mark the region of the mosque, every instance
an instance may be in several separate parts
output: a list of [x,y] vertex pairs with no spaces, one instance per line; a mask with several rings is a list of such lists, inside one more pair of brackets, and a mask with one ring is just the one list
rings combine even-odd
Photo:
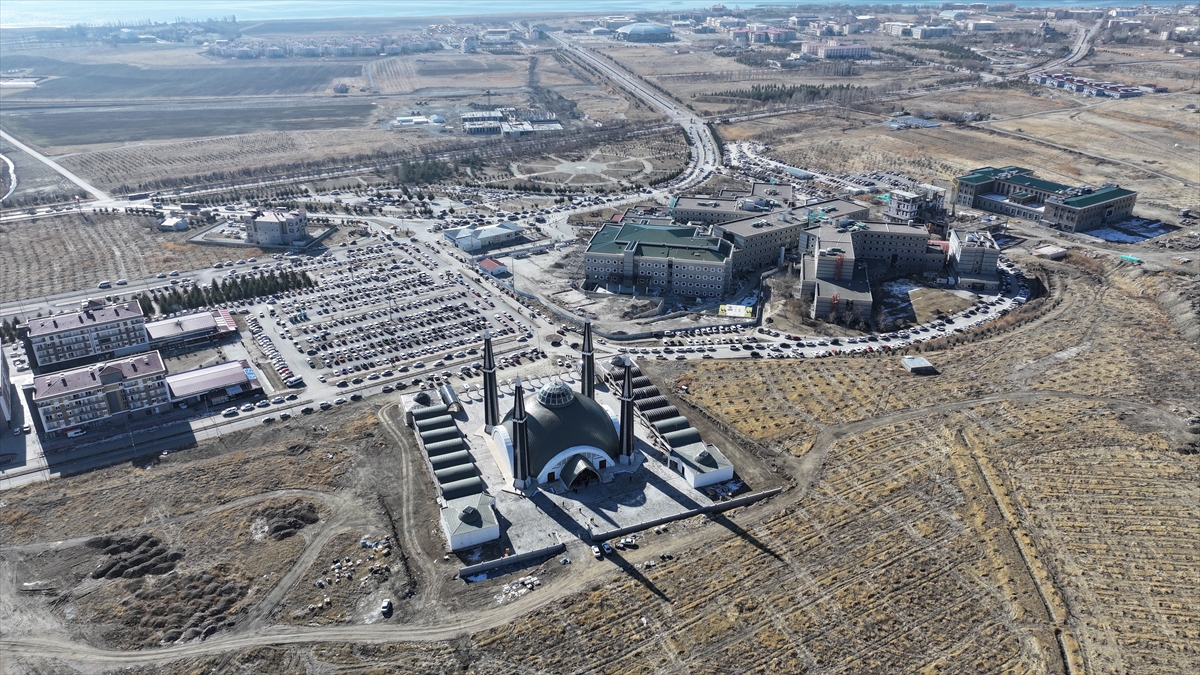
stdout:
[[513,409],[499,420],[494,371],[490,350],[486,349],[484,366],[485,428],[507,466],[500,466],[515,489],[538,488],[557,493],[593,482],[610,482],[614,473],[634,470],[641,457],[634,452],[634,409],[631,384],[621,398],[620,415],[595,400],[595,363],[590,321],[584,327],[582,349],[581,390],[578,394],[562,381],[549,382],[527,398],[519,377],[514,384]]
[[[714,446],[705,444],[673,407],[659,409],[676,412],[656,422],[646,414],[665,400],[625,355],[616,357],[605,374],[610,389],[603,399],[617,403],[617,412],[596,398],[597,375],[591,324],[585,321],[581,348],[580,391],[557,379],[534,390],[527,390],[518,376],[513,383],[511,409],[501,414],[496,362],[490,334],[484,336],[482,375],[483,426],[473,433],[475,449],[459,429],[454,412],[466,412],[448,384],[435,393],[421,392],[409,399],[405,412],[409,425],[413,427],[440,495],[442,529],[452,550],[460,550],[500,538],[500,520],[495,513],[496,499],[533,498],[538,492],[566,496],[590,485],[611,483],[616,475],[636,473],[647,457],[637,449],[636,422],[639,413],[651,428],[650,442],[663,450],[666,466],[693,488],[733,478],[733,467]],[[479,452],[489,452],[500,475],[484,481]]]

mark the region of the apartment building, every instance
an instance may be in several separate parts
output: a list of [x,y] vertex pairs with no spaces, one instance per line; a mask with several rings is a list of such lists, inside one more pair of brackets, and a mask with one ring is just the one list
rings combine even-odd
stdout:
[[122,414],[132,415],[139,412],[149,415],[159,412],[160,408],[169,404],[169,394],[165,379],[166,370],[159,352],[155,351],[121,359],[35,377],[32,387],[32,401],[45,433],[51,436],[87,427]]
[[86,359],[92,360],[117,357],[148,349],[148,339],[145,329],[145,318],[138,302],[133,300],[122,303],[108,304],[95,300],[88,300],[79,311],[32,319],[23,326],[28,348],[39,370],[52,365]]

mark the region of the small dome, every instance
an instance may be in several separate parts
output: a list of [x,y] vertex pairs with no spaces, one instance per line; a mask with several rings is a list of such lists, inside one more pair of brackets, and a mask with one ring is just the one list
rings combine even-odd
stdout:
[[546,384],[537,391],[537,399],[542,406],[548,408],[560,408],[569,405],[574,399],[574,393],[566,384],[561,381],[557,381]]

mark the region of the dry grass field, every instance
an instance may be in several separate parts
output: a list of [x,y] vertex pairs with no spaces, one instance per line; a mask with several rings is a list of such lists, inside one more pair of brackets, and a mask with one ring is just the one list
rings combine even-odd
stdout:
[[1103,154],[1136,166],[1142,166],[1194,184],[1200,182],[1200,130],[1200,114],[1182,107],[1194,97],[1181,94],[1144,97],[1127,101],[1110,101],[1087,106],[1084,110],[1067,111],[996,122],[991,125],[995,128],[1022,133],[1032,137]]
[[500,89],[520,87],[527,83],[529,56],[499,56],[484,54],[445,53],[441,54],[419,54],[390,57],[372,64],[375,85],[381,94],[435,93],[440,89],[460,88],[485,89],[493,88]]
[[[208,266],[230,258],[230,249],[185,243],[192,232],[161,232],[155,229],[154,217],[119,214],[69,213],[0,224],[0,269],[23,270],[21,274],[7,274],[0,276],[0,301],[46,296],[73,290],[95,288],[100,280],[140,279],[173,269],[185,270]],[[238,249],[239,255],[258,256],[263,252],[255,248]]]
[[[0,153],[12,161],[16,172],[17,187],[1,206],[6,209],[19,207],[27,204],[50,203],[69,200],[81,192],[79,188],[55,171],[0,138]],[[10,178],[6,166],[3,170],[5,175],[3,191],[7,191]]]
[[[781,116],[719,127],[726,139],[752,138],[771,144],[778,156],[792,162],[836,172],[867,170],[895,170],[944,184],[950,177],[980,166],[1013,164],[1035,168],[1039,176],[1069,184],[1114,182],[1140,192],[1138,212],[1162,218],[1196,201],[1195,190],[1178,181],[1200,182],[1200,167],[1193,159],[1200,154],[1200,114],[1182,107],[1191,99],[1186,94],[1170,94],[1112,101],[1049,95],[1032,96],[1020,91],[997,91],[984,88],[943,95],[914,97],[869,111],[886,114],[891,108],[936,113],[980,112],[997,116],[1000,120],[973,126],[944,125],[940,128],[891,131],[881,127],[879,114],[837,113]],[[1055,146],[1068,146],[1112,161],[1081,156]]]
[[[1040,177],[1069,184],[1114,182],[1139,192],[1138,213],[1160,218],[1173,218],[1180,205],[1195,202],[1195,189],[1132,166],[1079,156],[1056,147],[1040,143],[1036,139],[989,132],[984,128],[944,126],[932,129],[887,130],[874,123],[844,124],[845,132],[829,135],[807,133],[794,127],[787,137],[760,134],[756,137],[772,144],[777,155],[790,162],[836,172],[874,170],[894,170],[944,184],[951,177],[981,166],[1001,166],[1012,164],[1034,168]],[[1123,151],[1097,142],[1080,149],[1103,156]],[[1031,118],[994,124],[1021,128],[1026,132],[1036,128]],[[1149,170],[1156,165],[1141,163]],[[1181,163],[1175,169],[1185,171]]]
[[192,176],[199,183],[217,167],[240,168],[266,167],[306,161],[317,161],[380,151],[391,152],[414,150],[440,140],[431,134],[401,133],[374,128],[279,132],[139,144],[90,150],[86,147],[63,148],[70,151],[58,161],[102,189],[160,179],[168,179]]
[[[897,356],[754,362],[648,362],[642,366],[662,388],[690,387],[680,399],[759,445],[756,453],[791,485],[772,500],[714,517],[682,521],[607,562],[535,568],[545,584],[526,599],[562,590],[544,602],[498,606],[491,597],[504,578],[462,588],[451,606],[463,616],[492,615],[491,627],[450,640],[378,645],[327,643],[235,651],[157,665],[170,672],[238,666],[270,670],[368,669],[411,659],[399,669],[445,673],[830,673],[960,673],[1189,674],[1200,668],[1200,547],[1200,527],[1188,510],[1199,500],[1197,444],[1178,411],[1200,411],[1200,347],[1183,340],[1157,299],[1193,279],[1076,255],[1065,262],[1019,261],[1047,290],[1006,324],[967,340],[962,336],[924,352],[941,375],[915,378],[900,368]],[[372,474],[354,463],[353,440],[373,428],[364,417],[299,456],[313,463],[266,476],[283,458],[270,452],[260,467],[238,449],[193,461],[189,480],[211,476],[184,505],[143,523],[166,543],[173,513],[204,514],[198,498],[249,498],[219,510],[229,532],[186,548],[211,555],[241,542],[268,505],[316,503],[324,536],[312,541],[287,579],[299,581],[290,597],[271,596],[277,622],[334,625],[373,603],[389,581],[331,588],[329,610],[315,584],[334,557],[362,557],[356,538],[377,535],[377,513],[326,516],[320,502],[350,497],[329,487]],[[149,501],[149,489],[116,484],[129,470],[107,470],[91,476],[16,492],[1,513],[0,536],[17,543],[50,538],[137,526],[137,516],[90,515],[86,493]],[[227,579],[178,577],[199,589],[228,587],[230,602],[196,598],[200,622],[243,606],[254,622],[264,610],[240,600],[246,563],[229,551]],[[298,480],[325,492],[259,500],[255,497]],[[343,459],[323,465],[325,448],[343,448]],[[257,436],[239,441],[277,447]],[[6,561],[29,553],[9,547]],[[148,474],[170,470],[174,457]]]

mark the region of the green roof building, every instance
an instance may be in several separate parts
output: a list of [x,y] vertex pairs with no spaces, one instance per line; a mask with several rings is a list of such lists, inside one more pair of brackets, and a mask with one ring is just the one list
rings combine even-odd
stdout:
[[981,167],[966,175],[954,178],[957,206],[974,208],[1034,222],[1066,231],[1085,231],[1130,218],[1138,193],[1108,183],[1098,188],[1079,186],[1075,187],[1035,177],[1031,169],[1016,166],[998,167]]
[[703,236],[696,226],[662,226],[629,223],[624,225],[612,224],[603,227],[593,235],[584,257],[586,282],[620,293],[669,293],[697,297],[719,297],[727,290],[732,274],[733,243],[720,237]]

